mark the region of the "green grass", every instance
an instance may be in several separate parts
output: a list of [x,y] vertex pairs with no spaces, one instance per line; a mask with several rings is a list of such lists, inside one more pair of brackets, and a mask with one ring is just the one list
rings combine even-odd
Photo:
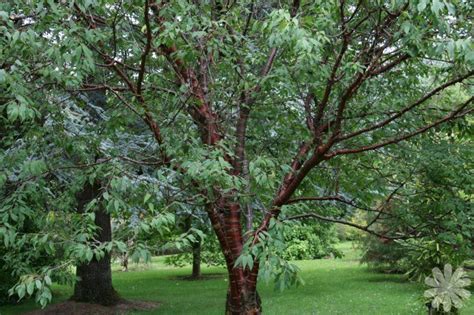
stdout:
[[[420,297],[423,291],[423,285],[405,282],[401,276],[378,274],[369,271],[357,261],[357,252],[351,248],[351,243],[341,243],[340,248],[347,255],[342,259],[329,259],[295,262],[301,269],[301,274],[306,284],[280,293],[273,290],[272,284],[261,284],[259,291],[263,301],[264,314],[288,315],[293,314],[349,314],[354,315],[427,314],[420,304]],[[224,268],[204,268],[204,274],[222,273],[221,276],[208,280],[188,281],[176,278],[190,274],[190,268],[173,268],[163,264],[163,257],[154,258],[149,266],[132,266],[131,271],[126,274],[117,270],[114,273],[114,286],[124,298],[133,299],[158,301],[162,303],[159,309],[149,312],[138,312],[132,314],[207,314],[223,314],[227,284]],[[22,305],[0,308],[0,314],[18,314],[35,308],[34,304],[29,301]],[[67,299],[72,292],[71,288],[63,286],[55,286],[55,303]],[[463,315],[474,314],[474,298],[462,311]]]

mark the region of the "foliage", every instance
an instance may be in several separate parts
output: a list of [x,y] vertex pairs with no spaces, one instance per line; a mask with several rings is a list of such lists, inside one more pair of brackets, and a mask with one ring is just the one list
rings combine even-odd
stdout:
[[364,238],[361,246],[364,250],[364,254],[360,262],[366,263],[372,268],[378,271],[392,273],[405,273],[410,279],[421,281],[431,272],[432,266],[440,266],[444,261],[455,266],[461,266],[466,259],[472,254],[470,246],[464,245],[466,248],[454,248],[451,244],[439,243],[431,238],[427,238],[402,241],[385,240],[372,236]]
[[[313,222],[307,222],[302,224],[292,224],[285,228],[284,237],[284,249],[281,257],[286,260],[306,260],[317,259],[325,257],[340,257],[341,253],[333,246],[337,243],[337,238],[333,226],[326,224],[320,224]],[[208,234],[202,243],[201,252],[201,261],[209,266],[225,266],[225,259],[219,249],[219,245],[216,237]],[[184,266],[192,261],[192,254],[187,247],[183,253],[166,257],[166,262],[175,266]]]
[[361,263],[366,263],[372,269],[380,272],[393,273],[405,273],[410,264],[406,262],[407,254],[406,249],[397,242],[388,240],[384,240],[374,236],[365,236],[358,239],[359,245],[364,254],[361,258]]
[[453,273],[451,264],[446,264],[444,267],[444,274],[440,269],[436,267],[432,269],[433,276],[425,278],[425,284],[433,288],[431,288],[425,291],[424,297],[429,299],[433,308],[437,310],[443,309],[444,313],[449,314],[453,307],[457,310],[463,307],[465,301],[470,297],[471,293],[467,290],[465,288],[469,286],[471,282],[466,272],[461,268],[457,268]]
[[[362,261],[379,270],[390,272],[405,272],[413,279],[422,280],[430,273],[433,266],[441,267],[445,262],[457,267],[473,254],[472,216],[474,210],[471,205],[472,201],[473,174],[468,165],[472,165],[472,145],[468,142],[469,137],[460,137],[460,131],[453,131],[452,126],[438,132],[434,138],[439,141],[437,146],[433,147],[422,140],[404,147],[411,161],[399,159],[390,167],[384,167],[388,173],[391,167],[408,169],[409,180],[397,191],[397,195],[391,201],[377,226],[378,232],[393,231],[409,239],[390,240],[375,236],[360,236],[360,243],[364,253]],[[404,182],[399,171],[397,181]],[[403,150],[398,153],[403,157]],[[467,129],[471,128],[468,122]],[[445,158],[448,153],[450,158]]]
[[[202,264],[206,264],[208,266],[225,266],[225,260],[220,250],[220,247],[217,238],[213,235],[206,235],[206,237],[201,240],[201,252],[200,256]],[[192,245],[188,244],[181,248],[181,253],[174,255],[167,256],[165,260],[165,264],[181,267],[185,266],[186,264],[190,264],[193,260],[191,249]]]
[[304,222],[306,223],[288,225],[285,230],[284,240],[286,245],[286,247],[282,255],[282,259],[291,260],[316,259],[326,257],[340,257],[341,253],[333,247],[337,240],[333,226],[324,223]]
[[[94,207],[101,203],[124,228],[124,236],[136,239],[137,257],[149,258],[150,251],[146,248],[148,230],[164,227],[155,218],[179,213],[183,203],[205,208],[223,250],[234,286],[230,286],[231,303],[243,300],[242,292],[256,291],[256,277],[277,279],[278,289],[300,282],[296,267],[280,257],[285,249],[285,228],[291,221],[310,218],[352,226],[373,233],[387,232],[376,221],[389,219],[373,211],[374,206],[397,218],[388,236],[439,235],[438,242],[454,245],[468,241],[472,228],[465,204],[470,195],[461,189],[445,194],[441,179],[422,169],[412,182],[410,171],[422,157],[403,150],[412,167],[406,168],[395,162],[403,142],[424,133],[430,135],[425,144],[414,148],[430,154],[445,145],[445,139],[431,132],[450,122],[462,133],[469,133],[464,117],[472,111],[472,68],[474,56],[468,30],[472,29],[472,5],[466,1],[260,1],[147,1],[71,0],[65,1],[23,0],[0,3],[0,101],[2,121],[9,123],[0,131],[8,137],[0,152],[1,166],[0,182],[14,188],[2,194],[15,196],[0,200],[3,214],[1,236],[11,248],[27,249],[16,236],[17,221],[28,215],[46,235],[45,245],[51,243],[67,264],[86,262],[108,250],[126,250],[122,240],[98,246],[92,242]],[[75,214],[74,196],[86,182],[100,181],[103,193],[88,205],[86,214]],[[78,101],[85,92],[100,91],[108,95],[101,106]],[[456,158],[461,151],[457,149],[436,154],[438,165]],[[355,209],[369,211],[367,226],[352,222]],[[461,187],[467,163],[461,162],[452,171],[459,175],[453,183]],[[24,206],[20,195],[25,187],[38,194]],[[50,212],[64,227],[47,222]],[[406,187],[392,198],[391,193],[408,180]],[[35,242],[35,234],[27,234],[25,242]],[[175,241],[190,239],[189,234],[179,235]],[[32,267],[20,272],[29,279]],[[128,225],[137,216],[140,224]],[[425,176],[434,184],[426,186]],[[420,188],[433,189],[419,194]],[[442,219],[451,214],[454,220]]]

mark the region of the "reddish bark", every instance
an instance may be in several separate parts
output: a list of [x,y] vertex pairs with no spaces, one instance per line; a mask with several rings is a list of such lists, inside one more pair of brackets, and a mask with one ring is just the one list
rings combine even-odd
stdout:
[[209,209],[210,216],[212,224],[218,238],[225,257],[228,272],[229,284],[227,295],[226,310],[226,314],[238,315],[239,314],[261,314],[261,305],[260,298],[256,290],[256,279],[251,272],[244,271],[242,267],[235,267],[235,262],[242,252],[243,244],[243,240],[241,222],[241,209],[238,203],[222,199],[217,207]]

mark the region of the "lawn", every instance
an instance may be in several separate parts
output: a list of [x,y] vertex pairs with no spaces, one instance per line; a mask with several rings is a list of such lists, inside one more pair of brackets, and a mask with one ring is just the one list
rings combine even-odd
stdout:
[[[341,259],[328,259],[295,262],[301,269],[301,274],[305,281],[305,285],[282,292],[274,292],[272,284],[262,284],[259,289],[263,302],[264,314],[299,314],[349,314],[353,315],[362,314],[380,315],[399,314],[426,314],[425,310],[421,308],[419,299],[423,291],[423,285],[405,282],[400,276],[379,274],[368,271],[366,267],[359,264],[357,260],[357,252],[352,248],[350,243],[341,243],[340,248],[347,254]],[[114,274],[114,286],[124,298],[157,301],[163,303],[155,311],[132,314],[207,314],[223,315],[227,283],[224,268],[204,268],[204,274],[213,274],[212,279],[197,281],[182,280],[178,277],[190,274],[190,268],[173,268],[163,264],[163,257],[153,258],[153,263],[147,266],[132,266],[131,271],[126,273],[116,270]],[[35,307],[31,301],[18,306],[0,307],[0,314],[20,314]],[[56,286],[54,291],[56,296],[54,302],[62,301],[68,298],[72,291],[70,287]],[[462,315],[474,314],[474,298],[463,310]]]

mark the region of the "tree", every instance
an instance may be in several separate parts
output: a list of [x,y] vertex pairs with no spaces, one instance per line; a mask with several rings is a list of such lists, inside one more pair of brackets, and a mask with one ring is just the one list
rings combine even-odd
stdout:
[[[80,264],[76,266],[76,274],[77,280],[74,285],[74,292],[71,299],[78,302],[95,303],[105,305],[113,305],[118,303],[120,299],[118,294],[113,287],[112,282],[111,254],[109,250],[85,263]],[[97,246],[102,246],[107,243],[112,241],[111,215],[104,206],[104,203],[97,202],[93,210],[96,230],[93,236],[93,240]],[[99,199],[104,189],[99,178],[90,183],[90,180],[86,180],[81,191],[76,194],[77,204],[77,212],[82,213],[87,212],[87,206],[94,201]],[[106,97],[104,91],[92,91],[86,94],[86,102],[90,102],[92,106],[102,109],[106,106]],[[92,151],[100,151],[96,149]]]
[[[76,268],[76,280],[72,300],[80,302],[95,303],[105,305],[115,305],[121,300],[118,294],[114,289],[112,283],[111,259],[113,246],[112,233],[112,217],[117,221],[126,220],[130,221],[129,207],[142,213],[147,206],[147,212],[154,216],[153,220],[143,221],[134,229],[135,233],[154,231],[162,232],[166,225],[173,221],[167,216],[157,216],[154,206],[160,190],[160,186],[154,188],[149,186],[156,185],[156,181],[147,184],[149,177],[143,175],[143,167],[136,167],[139,162],[132,160],[128,160],[132,165],[119,164],[115,165],[107,163],[116,157],[127,161],[125,151],[132,151],[134,145],[142,145],[140,137],[134,137],[132,125],[129,134],[120,134],[120,140],[128,140],[126,144],[113,143],[115,139],[104,131],[105,136],[97,133],[97,129],[107,130],[109,117],[105,113],[108,107],[114,104],[107,104],[107,98],[103,90],[87,90],[79,93],[77,99],[82,105],[70,104],[75,110],[72,115],[77,120],[69,122],[69,132],[78,137],[72,142],[88,146],[89,151],[84,153],[80,156],[71,155],[70,160],[86,160],[70,167],[76,171],[80,189],[75,195],[77,202],[77,212],[82,214],[91,213],[94,221],[93,232],[90,239],[86,240],[94,252],[93,257],[88,257],[86,261],[80,261]],[[148,261],[151,254],[143,247],[143,243],[139,239],[125,250],[127,241],[119,238],[113,240],[120,242],[117,250],[122,253],[131,251],[133,260],[137,261],[141,259]],[[84,167],[88,172],[83,173]]]
[[[0,24],[2,28],[2,43],[1,54],[4,58],[0,68],[1,134],[0,158],[3,164],[0,170],[0,205],[2,216],[0,234],[6,247],[2,249],[3,258],[2,276],[7,278],[3,294],[18,281],[14,288],[20,299],[36,294],[36,299],[43,307],[51,298],[50,284],[52,280],[71,283],[72,277],[67,267],[76,264],[79,281],[75,282],[74,300],[109,305],[118,302],[118,296],[112,286],[110,263],[110,253],[112,246],[110,220],[112,211],[110,206],[105,210],[106,203],[100,201],[103,192],[107,190],[95,179],[100,175],[105,183],[118,174],[99,168],[105,160],[96,158],[106,153],[105,161],[111,160],[108,150],[101,150],[102,141],[112,141],[103,138],[96,132],[90,138],[91,130],[104,128],[106,98],[103,90],[92,90],[71,91],[69,87],[83,83],[65,75],[56,76],[57,65],[46,56],[51,53],[57,53],[65,48],[60,44],[50,49],[47,54],[38,54],[38,50],[45,52],[42,45],[50,41],[48,32],[40,29],[43,25],[37,15],[30,15],[13,3],[5,3],[0,6]],[[71,60],[67,57],[57,62],[71,64]],[[55,88],[44,91],[47,85]],[[72,214],[77,205],[77,216]],[[136,145],[136,141],[130,141],[131,146]],[[112,200],[115,209],[116,200]],[[90,70],[91,64],[85,67]],[[77,185],[81,186],[77,192]]]
[[[110,251],[104,253],[102,258],[96,257],[92,258],[89,262],[80,264],[76,268],[76,275],[78,279],[75,284],[73,295],[71,299],[78,302],[95,303],[106,305],[114,305],[119,301],[119,297],[112,284],[111,256]],[[94,236],[94,241],[102,245],[101,243],[111,242],[112,238],[111,219],[110,215],[99,203],[99,207],[94,213],[94,220],[97,230]],[[78,203],[78,211],[83,213],[86,207],[90,202],[99,197],[101,190],[100,182],[92,184],[86,183],[83,190],[77,195]]]
[[[166,257],[165,263],[181,267],[189,263],[193,266],[189,279],[200,279],[202,275],[201,272],[201,264],[204,263],[208,265],[221,266],[225,266],[225,262],[221,253],[217,239],[209,234],[213,232],[210,223],[205,212],[198,209],[189,209],[185,208],[177,215],[183,219],[178,221],[177,230],[175,233],[182,233],[184,229],[184,235],[188,235],[189,244],[185,245],[184,249],[181,244],[177,254]],[[179,221],[183,221],[181,225]]]
[[[58,205],[50,198],[58,183],[50,178],[51,185],[46,185],[43,179],[37,177],[45,171],[44,151],[47,143],[49,128],[40,128],[46,119],[47,106],[40,107],[32,100],[45,98],[40,87],[46,82],[40,71],[46,67],[42,62],[42,57],[37,55],[37,51],[43,48],[41,40],[36,40],[35,34],[25,32],[26,17],[22,15],[8,15],[3,9],[7,4],[1,3],[0,8],[0,54],[2,58],[0,65],[0,213],[0,239],[2,239],[2,281],[4,285],[0,293],[2,302],[13,297],[6,292],[16,283],[15,291],[20,299],[35,292],[36,300],[44,306],[51,297],[49,286],[51,282],[51,266],[61,266],[63,259],[57,252],[56,242],[63,242],[62,236],[68,233],[69,242],[74,243],[76,234],[67,228],[77,227],[73,218],[67,226],[56,229],[59,220],[55,221],[48,208]],[[63,270],[57,268],[55,278],[59,281],[66,279]],[[54,229],[57,235],[54,239],[45,234],[48,229]],[[23,63],[19,60],[29,60],[29,63]]]
[[345,195],[352,195],[370,200],[391,198],[390,187],[386,189],[384,198],[362,190],[356,184],[361,178],[341,178],[336,174],[346,172],[352,155],[391,152],[401,142],[426,132],[448,121],[461,118],[472,112],[472,97],[453,98],[438,106],[429,106],[431,101],[472,78],[473,51],[468,33],[472,26],[467,16],[471,6],[468,2],[412,1],[369,1],[309,2],[294,0],[288,4],[275,1],[210,2],[160,1],[147,0],[115,4],[104,1],[78,1],[64,7],[50,2],[43,7],[27,9],[29,3],[21,1],[17,6],[33,15],[49,15],[43,22],[53,34],[49,36],[74,49],[74,62],[64,65],[63,73],[78,78],[83,68],[70,70],[75,63],[97,64],[115,73],[93,87],[102,88],[147,125],[158,146],[155,163],[179,173],[182,187],[194,192],[205,207],[226,260],[229,282],[226,314],[258,314],[262,311],[257,289],[257,276],[276,275],[282,287],[296,281],[295,268],[278,260],[271,248],[281,236],[281,226],[289,220],[309,218],[350,225],[376,235],[372,221],[363,226],[346,221],[344,214],[334,207],[304,213],[306,203],[321,202],[354,205]]
[[[203,240],[198,236],[197,236],[194,242],[193,241],[191,245],[192,255],[192,271],[191,278],[197,279],[201,277],[201,244]],[[192,229],[192,223],[193,218],[190,214],[185,220],[185,224],[188,231]]]

